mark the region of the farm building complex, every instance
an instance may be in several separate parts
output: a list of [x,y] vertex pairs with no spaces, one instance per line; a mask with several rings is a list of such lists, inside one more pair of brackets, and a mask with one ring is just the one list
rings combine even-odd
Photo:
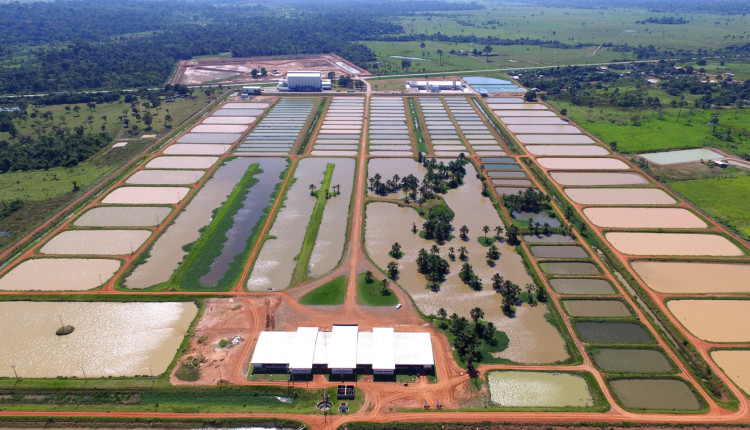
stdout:
[[277,332],[265,331],[260,334],[251,362],[257,370],[292,374],[329,373],[343,375],[356,373],[372,373],[378,375],[391,375],[400,371],[431,371],[435,365],[430,334],[426,332],[395,332],[393,328],[376,327],[370,332],[364,331],[360,332],[357,325],[334,325],[331,332],[320,331],[318,327],[299,327],[297,331],[285,332]]
[[[282,91],[303,92],[310,92],[321,91],[323,88],[323,81],[321,71],[289,71],[286,78],[281,80],[278,85],[278,89]],[[330,90],[330,80],[327,84]]]

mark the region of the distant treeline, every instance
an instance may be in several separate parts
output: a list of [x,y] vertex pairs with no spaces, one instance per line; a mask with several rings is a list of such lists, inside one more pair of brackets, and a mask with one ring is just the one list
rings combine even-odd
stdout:
[[0,4],[0,90],[0,94],[21,94],[94,89],[113,89],[161,86],[167,81],[178,61],[201,55],[213,55],[229,52],[235,57],[335,53],[362,67],[376,60],[370,48],[352,41],[377,40],[385,35],[403,33],[403,28],[390,22],[391,17],[427,11],[483,9],[480,4],[437,1],[410,2],[389,0],[383,2],[328,0],[313,3],[297,0],[283,0],[270,6],[252,4],[239,0],[227,0],[220,5],[176,0],[134,0],[118,2],[92,2],[81,0]]
[[27,136],[20,136],[17,144],[10,145],[7,141],[0,141],[0,174],[10,171],[48,169],[56,166],[72,167],[94,155],[111,141],[111,137],[107,133],[91,134],[85,134],[82,127],[78,127],[74,132],[58,128],[55,133],[35,139]]
[[686,24],[691,22],[683,17],[674,17],[670,16],[668,17],[649,17],[648,19],[634,22],[637,24],[649,24],[651,23],[656,24],[673,25]]
[[432,34],[385,35],[374,39],[362,39],[365,40],[390,41],[400,42],[417,41],[434,41],[441,42],[486,45],[501,45],[505,46],[518,45],[524,45],[541,46],[560,49],[567,49],[580,48],[588,46],[598,46],[598,44],[586,43],[568,44],[555,40],[532,39],[527,37],[523,38],[510,39],[491,36],[461,35],[446,35],[439,32]]
[[713,0],[709,2],[702,0],[619,0],[615,2],[603,2],[599,0],[528,0],[525,4],[532,5],[552,7],[598,9],[631,8],[644,9],[654,13],[704,13],[734,15],[750,13],[750,4],[745,0]]

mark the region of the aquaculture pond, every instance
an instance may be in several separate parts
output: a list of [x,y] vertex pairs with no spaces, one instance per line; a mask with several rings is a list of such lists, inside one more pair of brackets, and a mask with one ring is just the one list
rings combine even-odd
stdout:
[[663,255],[686,256],[740,256],[744,254],[742,250],[729,240],[723,236],[711,234],[669,233],[625,232],[610,232],[605,234],[606,239],[611,243],[614,248],[623,253],[633,255]]
[[564,300],[563,305],[567,313],[572,317],[625,317],[633,315],[623,302],[616,300]]
[[655,188],[567,188],[563,191],[575,202],[584,205],[671,205],[676,203],[675,199],[661,189]]
[[661,350],[651,349],[604,348],[600,348],[591,353],[592,358],[597,367],[607,372],[620,373],[618,372],[647,373],[667,373],[673,371],[673,366]]
[[142,264],[137,266],[125,280],[126,288],[139,289],[150,287],[168,281],[174,271],[187,253],[184,246],[197,240],[200,235],[200,229],[210,223],[213,211],[221,205],[227,198],[250,165],[252,160],[244,158],[236,158],[219,167],[214,174],[197,193],[175,220],[154,243],[149,251],[149,255]]
[[639,208],[617,207],[599,207],[595,208],[584,208],[583,213],[592,223],[598,226],[608,228],[645,228],[656,229],[660,228],[679,229],[689,229],[706,228],[707,224],[697,216],[686,209],[680,208]]
[[638,173],[630,172],[562,172],[555,171],[550,173],[551,178],[561,185],[568,186],[595,186],[618,185],[639,185],[648,184],[650,181]]
[[566,235],[556,234],[553,234],[546,235],[542,234],[534,235],[524,235],[523,238],[525,242],[532,243],[573,243],[576,241],[575,238]]
[[554,278],[549,280],[549,282],[552,287],[558,294],[569,295],[614,295],[615,291],[609,282],[603,279],[568,278]]
[[677,379],[617,379],[609,382],[611,389],[625,407],[632,409],[667,410],[699,410],[702,406],[695,394],[683,380]]
[[592,263],[584,262],[562,262],[547,261],[540,263],[540,266],[545,273],[556,275],[599,275],[600,271],[598,267]]
[[212,263],[208,272],[200,278],[200,283],[204,286],[215,286],[224,276],[230,265],[237,255],[244,251],[247,245],[247,241],[267,208],[272,202],[272,195],[277,185],[282,179],[280,175],[289,165],[285,158],[248,158],[251,164],[258,163],[261,172],[255,174],[256,183],[252,185],[246,195],[241,208],[237,211],[232,220],[232,226],[226,233],[227,239],[224,243],[220,254]]
[[492,371],[487,374],[487,379],[492,403],[501,407],[518,408],[551,408],[574,407],[580,408],[591,407],[595,404],[587,382],[583,377],[568,373],[521,371]]
[[53,237],[38,251],[43,254],[109,255],[122,255],[131,254],[141,246],[151,235],[151,231],[145,230],[66,230]]
[[670,300],[667,304],[668,309],[682,325],[696,337],[711,342],[750,342],[750,300],[691,300]]
[[562,245],[558,246],[554,245],[549,245],[545,246],[530,246],[531,253],[536,257],[543,258],[566,258],[570,259],[587,258],[588,256],[587,252],[580,246],[566,246]]
[[45,291],[76,291],[92,289],[98,287],[111,278],[121,266],[121,261],[114,259],[88,258],[36,258],[23,261],[0,278],[0,290],[11,291],[28,291],[32,290]]
[[693,261],[689,262],[659,261],[635,261],[630,264],[638,275],[642,278],[649,288],[659,292],[671,294],[677,293],[696,294],[735,293],[750,293],[750,264],[713,263]]
[[73,222],[76,226],[87,227],[140,227],[155,226],[159,224],[168,216],[172,209],[170,207],[152,206],[101,206],[90,209]]
[[[14,377],[12,363],[20,378],[95,377],[148,375],[152,372],[157,375],[165,371],[186,334],[190,323],[198,312],[195,304],[188,302],[127,303],[105,302],[23,302],[9,301],[0,303],[0,332],[4,333],[0,338],[0,377]],[[61,325],[61,319],[63,324],[72,326],[76,329],[68,336],[57,336],[56,331]]]
[[575,321],[574,326],[582,341],[589,343],[649,343],[653,342],[653,338],[643,326],[636,322],[616,321]]
[[711,352],[711,357],[731,380],[741,389],[746,393],[750,393],[750,368],[747,367],[750,362],[750,350],[716,350]]
[[281,290],[289,287],[296,265],[296,257],[300,252],[304,239],[317,198],[311,195],[309,185],[314,184],[318,190],[324,178],[328,162],[333,162],[326,158],[304,158],[298,162],[294,175],[295,181],[286,192],[284,204],[280,209],[254,264],[251,274],[247,282],[247,289],[251,291],[263,291],[271,289]]

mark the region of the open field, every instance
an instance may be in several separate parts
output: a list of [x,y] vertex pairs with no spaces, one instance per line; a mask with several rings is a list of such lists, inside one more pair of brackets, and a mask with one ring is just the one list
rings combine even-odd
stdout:
[[[480,49],[484,47],[468,43],[455,43],[427,41],[423,49],[418,42],[362,41],[366,45],[374,52],[381,63],[378,68],[371,71],[376,75],[380,73],[390,74],[430,72],[442,72],[521,67],[536,67],[606,62],[630,58],[624,53],[618,53],[605,49],[600,49],[595,56],[590,55],[596,50],[596,46],[574,49],[559,49],[535,46],[520,45],[508,46],[493,46],[493,53],[500,56],[490,57],[489,63],[484,56],[466,56],[450,54],[450,50],[463,50]],[[410,67],[402,69],[402,58],[390,58],[396,56],[413,58]],[[436,50],[443,50],[442,62]]]
[[[618,151],[629,154],[686,148],[715,147],[734,154],[750,153],[750,109],[731,108],[714,110],[705,110],[692,107],[680,108],[667,107],[673,98],[661,90],[649,90],[649,96],[659,97],[663,106],[660,110],[619,108],[598,106],[592,108],[585,106],[576,106],[566,102],[550,100],[550,104],[559,110],[566,108],[568,117],[607,144],[615,142]],[[724,135],[728,130],[733,137],[733,142],[718,138],[713,133],[712,126],[707,124],[715,114],[719,117],[718,133]],[[634,117],[638,118],[638,125],[634,125]],[[626,91],[627,87],[619,90]]]
[[750,239],[750,218],[748,214],[750,210],[750,176],[745,175],[731,178],[714,178],[694,180],[679,182],[670,182],[669,186],[706,213],[730,228],[736,231],[746,239]]
[[[731,44],[737,39],[724,37],[728,34],[742,35],[747,23],[744,16],[690,13],[664,14],[641,9],[601,9],[592,15],[591,10],[573,7],[543,8],[514,4],[490,5],[484,10],[439,13],[405,18],[400,22],[406,33],[430,34],[491,36],[510,39],[528,38],[549,41],[557,40],[566,43],[582,43],[596,45],[607,43],[637,45],[654,45],[664,49],[685,49],[714,48]],[[641,24],[634,23],[654,16],[658,17],[667,16],[681,17],[691,22],[683,25]]]

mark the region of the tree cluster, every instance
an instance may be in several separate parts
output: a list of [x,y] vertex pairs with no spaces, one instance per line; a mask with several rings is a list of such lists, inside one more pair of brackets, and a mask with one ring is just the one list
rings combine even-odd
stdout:
[[538,213],[543,210],[550,208],[550,203],[551,197],[533,188],[528,188],[523,192],[520,191],[516,194],[506,194],[502,196],[502,201],[505,207],[512,212],[529,212]]
[[474,372],[475,364],[481,362],[483,356],[479,348],[484,344],[492,346],[497,346],[496,336],[497,330],[493,323],[483,321],[484,316],[484,312],[481,308],[477,307],[470,310],[471,321],[464,317],[460,317],[454,313],[448,319],[446,311],[442,308],[438,311],[438,318],[440,318],[439,327],[450,332],[453,337],[453,345],[460,359],[467,363],[468,370],[472,373]]
[[440,284],[445,280],[445,276],[449,273],[449,263],[436,253],[430,252],[424,249],[420,249],[416,262],[418,272],[424,275],[428,282],[428,285],[434,290],[438,289]]

